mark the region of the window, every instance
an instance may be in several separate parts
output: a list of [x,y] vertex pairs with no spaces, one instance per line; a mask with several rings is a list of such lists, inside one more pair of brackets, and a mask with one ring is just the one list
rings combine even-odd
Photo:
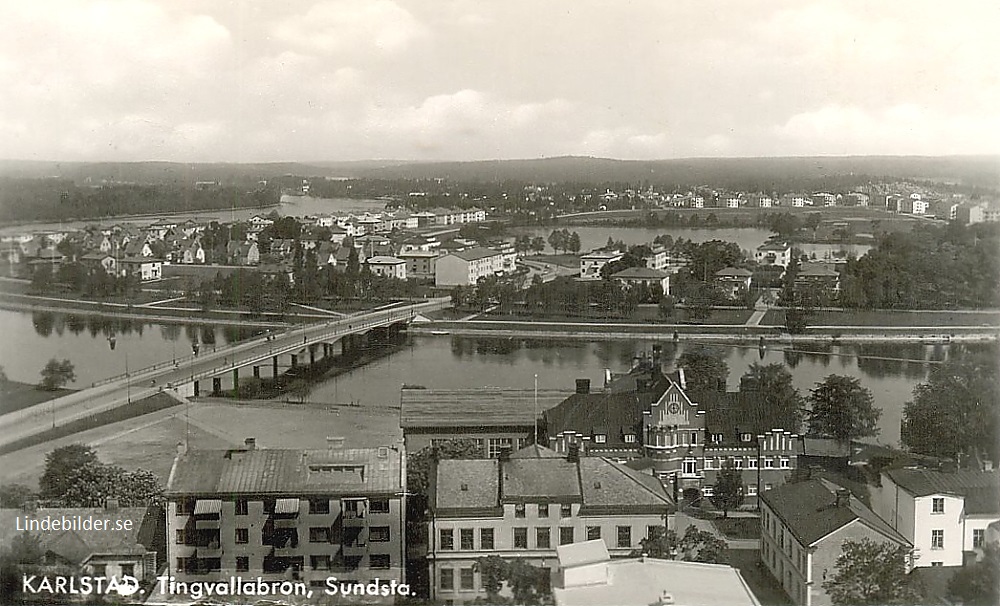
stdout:
[[549,504],[538,504],[537,508],[539,513],[537,514],[539,518],[547,518],[549,515]]
[[185,533],[184,529],[177,529],[175,532],[175,544],[181,545],[185,544]]
[[657,529],[661,527],[657,526],[653,526],[651,525],[646,527],[646,538],[653,538],[656,533],[657,533]]
[[595,436],[595,443],[602,444],[606,443],[606,435],[604,434],[598,434],[596,435]]
[[572,516],[572,504],[561,504],[560,509],[560,514],[562,518],[568,518]]
[[689,443],[692,445],[697,445],[697,440],[698,432],[690,432],[690,438]]
[[692,475],[697,473],[697,467],[696,460],[683,460],[683,473],[685,474]]
[[774,468],[774,461],[771,457],[768,457],[764,458],[764,468],[766,469],[770,469]]
[[944,549],[944,529],[936,529],[931,531],[931,549]]
[[715,434],[711,434],[711,436],[712,442],[718,444],[723,442],[723,434],[719,433],[713,433]]
[[390,526],[371,526],[369,529],[369,542],[386,542],[390,541]]
[[758,459],[752,457],[748,459],[748,468],[751,469],[757,469],[758,467]]
[[734,468],[737,469],[742,469],[744,465],[744,459],[741,457],[733,457],[732,459]]
[[126,564],[124,563],[120,565],[121,569],[122,575],[126,576],[130,576],[134,577],[135,569],[135,564]]
[[752,434],[750,433],[742,433],[739,439],[743,442],[750,442],[752,439]]
[[779,460],[779,467],[782,469],[786,469],[790,468],[790,459],[786,457],[781,457]]
[[770,483],[765,483],[764,490],[767,491],[772,489],[773,487],[774,486]]
[[592,540],[601,539],[601,526],[588,526],[586,529],[587,540]]
[[236,528],[235,531],[235,542],[238,544],[247,544],[249,541],[249,528]]
[[186,558],[178,557],[175,563],[176,564],[175,569],[176,572],[181,572],[186,570],[186,562],[187,564]]
[[454,550],[454,542],[453,529],[439,529],[439,550]]
[[369,511],[372,513],[389,513],[390,509],[389,498],[375,498],[369,500]]
[[617,526],[617,546],[620,548],[628,548],[632,546],[631,533],[631,526]]
[[241,516],[248,515],[248,499],[237,499],[235,502],[235,515]]
[[512,440],[509,438],[489,438],[487,444],[487,455],[491,458],[497,458],[503,449],[508,449],[512,447]]
[[932,567],[941,567],[943,566],[943,562],[941,561],[932,561],[931,564]]
[[462,568],[460,571],[460,590],[473,590],[475,585],[474,580],[474,572],[473,568]]
[[932,498],[932,514],[941,514],[945,513],[944,506],[944,498]]
[[547,549],[551,548],[550,528],[546,527],[538,527],[536,530],[536,549]]
[[236,556],[236,570],[239,572],[244,572],[249,571],[249,556]]
[[528,549],[528,537],[527,539],[528,529],[524,527],[518,527],[513,529],[513,540],[515,549]]
[[494,549],[494,528],[480,528],[480,548],[484,550],[490,550]]
[[625,434],[624,437],[624,441],[627,443],[635,443],[636,441],[636,436],[633,434]]
[[454,588],[454,570],[449,568],[444,568],[440,570],[439,588],[443,590],[452,591]]
[[193,513],[194,505],[194,499],[186,498],[182,498],[177,501],[176,510],[176,515],[189,515]]
[[575,540],[575,532],[573,527],[560,527],[560,545],[572,544]]
[[272,498],[264,499],[263,503],[263,507],[264,513],[268,514],[272,514],[274,511],[276,500]]
[[468,528],[460,529],[460,550],[474,550],[474,529]]
[[385,570],[390,568],[391,559],[389,554],[370,554],[369,559],[370,569],[378,569]]
[[973,529],[973,535],[972,548],[980,548],[984,546],[985,542],[985,529]]
[[757,496],[757,488],[756,484],[752,483],[746,485],[745,494],[748,496]]
[[317,570],[330,570],[330,565],[331,559],[329,555],[314,555],[310,557],[310,565],[312,569]]
[[524,518],[526,514],[526,505],[522,503],[517,503],[514,508],[515,518]]
[[704,469],[707,470],[711,470],[712,468],[712,459],[708,457],[707,456],[704,460]]
[[701,489],[702,496],[706,497],[710,497],[714,495],[714,490],[712,485],[703,485]]
[[309,499],[309,514],[330,514],[330,504],[328,499]]

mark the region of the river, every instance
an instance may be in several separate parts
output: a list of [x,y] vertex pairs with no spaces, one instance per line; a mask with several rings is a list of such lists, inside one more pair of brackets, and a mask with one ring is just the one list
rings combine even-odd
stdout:
[[[651,348],[652,341],[617,341],[543,340],[417,335],[408,337],[406,346],[371,363],[314,386],[308,400],[316,402],[370,405],[396,405],[402,384],[417,384],[432,388],[466,388],[490,385],[531,389],[537,372],[539,388],[573,389],[575,378],[590,378],[593,385],[600,385],[606,367],[616,372],[627,371],[634,356]],[[231,327],[165,325],[150,323],[123,324],[91,317],[0,310],[0,329],[5,337],[0,353],[0,363],[11,380],[36,383],[42,366],[52,357],[69,359],[75,366],[77,378],[69,387],[85,387],[95,380],[124,372],[126,363],[133,369],[188,354],[195,339],[204,344],[233,342],[252,333]],[[817,344],[800,346],[804,353],[772,346],[762,356],[755,346],[722,346],[730,372],[729,389],[737,389],[740,377],[753,362],[780,363],[792,369],[795,386],[804,394],[830,373],[855,376],[872,392],[877,405],[883,409],[880,438],[884,443],[897,444],[903,405],[911,396],[914,386],[925,379],[932,364],[947,357],[951,345],[902,345],[826,346]],[[673,362],[690,343],[664,343],[664,362]],[[107,336],[116,333],[116,348],[111,350]]]
[[[562,227],[580,235],[582,253],[605,246],[609,237],[617,241],[623,241],[626,245],[649,244],[659,235],[668,234],[675,239],[681,238],[699,243],[711,240],[723,240],[737,243],[741,249],[752,252],[774,234],[768,230],[756,228],[693,228],[671,227],[657,228],[577,226]],[[859,258],[867,253],[871,246],[855,244],[815,244],[796,244],[803,252],[820,260],[838,256],[846,256],[838,252],[852,253]],[[528,234],[532,237],[539,236],[547,239],[553,228],[515,228],[509,231],[514,235]]]

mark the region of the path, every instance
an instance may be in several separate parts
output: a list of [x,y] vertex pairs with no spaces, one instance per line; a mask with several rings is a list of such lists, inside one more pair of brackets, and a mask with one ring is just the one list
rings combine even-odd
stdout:
[[758,298],[755,304],[753,312],[745,324],[747,326],[758,326],[768,310],[769,306],[765,301],[765,296],[763,295]]

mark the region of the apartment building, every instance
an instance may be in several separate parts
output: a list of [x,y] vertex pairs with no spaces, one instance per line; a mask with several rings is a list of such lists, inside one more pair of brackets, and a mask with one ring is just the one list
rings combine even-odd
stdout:
[[321,588],[331,575],[342,581],[403,582],[405,545],[405,465],[401,446],[343,449],[342,439],[330,438],[327,449],[295,450],[258,448],[254,438],[248,438],[244,448],[225,450],[181,450],[175,460],[166,489],[167,513],[168,573],[181,581],[224,579],[237,574],[271,580],[297,579]]
[[910,542],[886,523],[847,490],[826,480],[814,479],[790,484],[761,493],[761,529],[760,556],[765,566],[795,604],[806,606],[829,606],[832,602],[821,583],[836,572],[836,559],[841,555],[843,543],[848,540],[856,541],[866,539],[910,547]]
[[602,538],[611,556],[628,556],[655,527],[663,527],[673,506],[664,489],[656,479],[601,457],[580,457],[576,448],[564,456],[538,445],[510,455],[508,450],[499,459],[441,460],[431,475],[429,568],[432,598],[448,604],[467,603],[487,596],[475,562],[481,557],[496,555],[506,559],[520,559],[540,569],[551,585],[557,568],[557,546]]
[[485,248],[474,248],[467,250],[449,253],[437,258],[435,265],[435,285],[439,286],[474,285],[482,278],[500,275],[503,271],[503,257],[500,252]]

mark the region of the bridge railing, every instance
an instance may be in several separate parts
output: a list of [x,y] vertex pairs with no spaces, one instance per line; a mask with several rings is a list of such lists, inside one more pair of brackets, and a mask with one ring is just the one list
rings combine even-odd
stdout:
[[[411,321],[419,311],[439,308],[447,300],[438,299],[399,308],[390,308],[332,320],[321,324],[325,326],[334,325],[333,329],[317,336],[313,334],[312,339],[323,339],[381,325],[387,322],[394,322],[404,320]],[[184,357],[161,362],[126,373],[122,373],[92,383],[92,388],[129,378],[137,378],[149,373],[172,366],[179,367],[194,363],[200,358],[193,354]],[[235,344],[228,351],[236,352],[242,349],[248,349],[267,342],[269,338],[276,339],[297,334],[305,335],[314,332],[321,326],[317,322],[300,327],[293,328],[274,335],[266,334],[260,337]],[[235,360],[233,365],[224,365],[208,371],[204,371],[199,375],[212,376],[222,370],[235,366]],[[216,349],[213,345],[211,353],[215,353]],[[284,353],[284,349],[275,353]],[[291,345],[288,350],[295,348]],[[268,355],[273,355],[270,351]]]

